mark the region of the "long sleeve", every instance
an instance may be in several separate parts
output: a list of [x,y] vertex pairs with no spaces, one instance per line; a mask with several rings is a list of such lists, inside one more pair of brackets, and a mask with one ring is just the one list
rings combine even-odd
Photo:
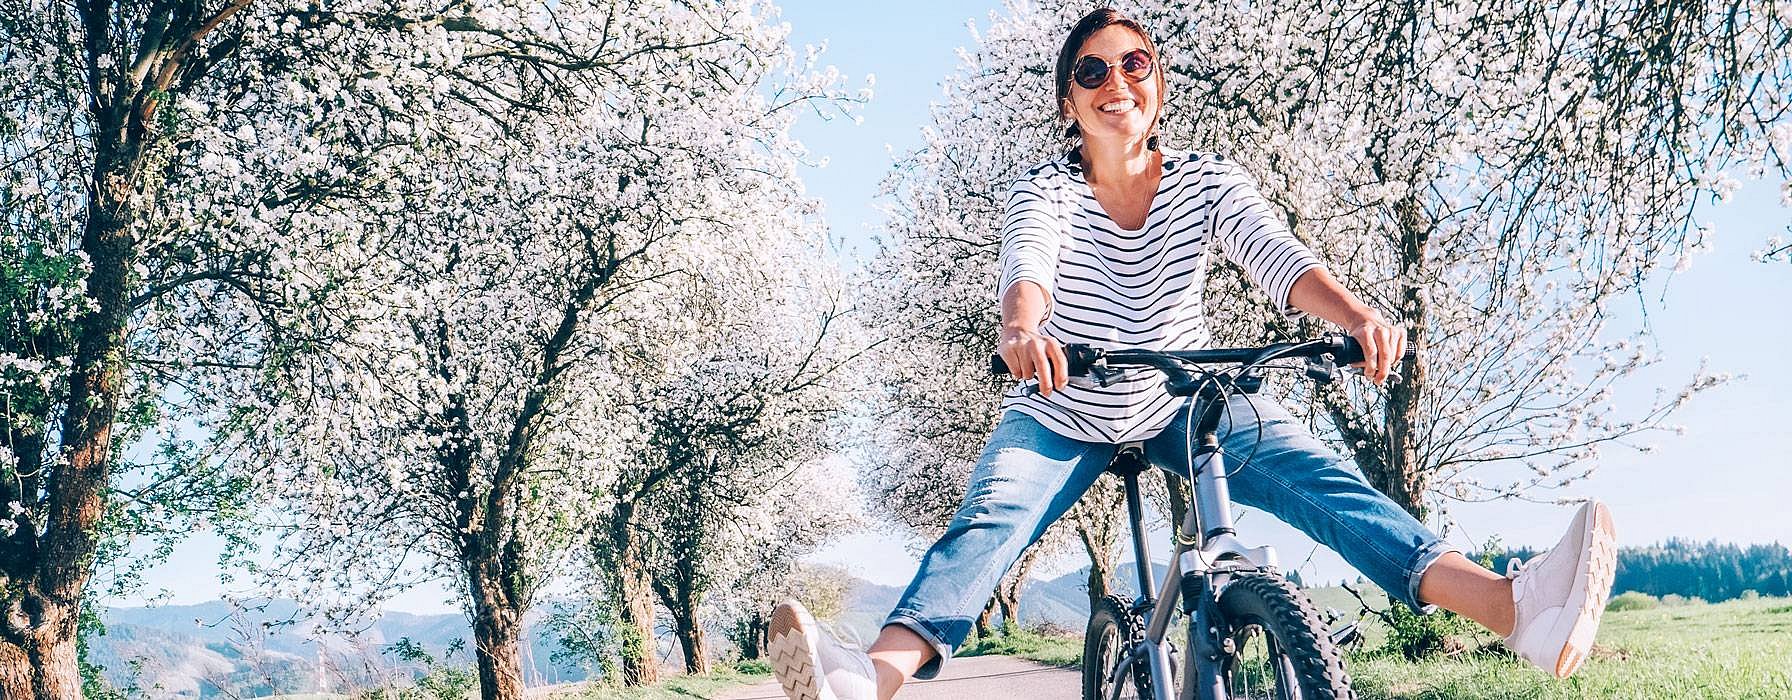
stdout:
[[1235,163],[1225,162],[1213,177],[1217,187],[1214,194],[1211,237],[1228,259],[1244,268],[1249,276],[1270,298],[1288,319],[1298,318],[1303,314],[1288,302],[1295,282],[1306,272],[1323,266],[1318,258],[1295,237],[1260,193],[1251,178]]
[[1025,280],[1039,284],[1050,300],[1053,291],[1062,233],[1055,202],[1030,177],[1023,177],[1012,186],[1008,193],[1004,221],[1000,236],[999,263],[1000,275],[996,291],[998,302],[1013,284]]

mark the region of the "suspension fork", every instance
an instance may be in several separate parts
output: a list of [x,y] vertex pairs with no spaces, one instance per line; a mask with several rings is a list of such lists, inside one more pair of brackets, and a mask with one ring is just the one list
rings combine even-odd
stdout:
[[1182,607],[1189,624],[1189,661],[1181,695],[1182,700],[1222,700],[1228,696],[1221,661],[1225,655],[1223,621],[1217,610],[1217,589],[1221,582],[1212,571],[1206,557],[1210,543],[1217,545],[1214,549],[1240,549],[1231,513],[1224,454],[1217,435],[1218,425],[1226,406],[1227,391],[1206,383],[1200,391],[1194,449],[1190,453],[1190,464],[1198,470],[1192,477],[1194,502],[1178,531],[1176,560],[1180,574],[1174,579],[1179,586]]

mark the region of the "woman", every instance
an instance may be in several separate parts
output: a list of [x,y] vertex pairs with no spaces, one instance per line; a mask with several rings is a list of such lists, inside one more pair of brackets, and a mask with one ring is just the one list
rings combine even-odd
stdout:
[[[1154,373],[1141,373],[1105,389],[1069,384],[1061,342],[1084,342],[1104,347],[1191,348],[1208,343],[1201,302],[1207,249],[1215,247],[1240,266],[1292,317],[1307,312],[1348,330],[1366,348],[1365,376],[1380,384],[1404,350],[1405,333],[1344,289],[1282,224],[1241,169],[1219,155],[1159,150],[1155,133],[1166,89],[1156,50],[1143,28],[1109,8],[1088,14],[1069,33],[1055,70],[1060,109],[1081,147],[1031,170],[1011,190],[1002,238],[1000,291],[1002,322],[998,351],[1021,384],[1007,394],[1004,415],[973,474],[965,501],[866,653],[838,644],[794,601],[775,610],[770,642],[775,671],[791,698],[889,699],[908,677],[932,678],[968,634],[989,593],[1022,551],[1075,502],[1101,473],[1120,442],[1143,441],[1148,460],[1172,468],[1185,464],[1185,419]],[[1256,455],[1229,479],[1234,500],[1272,513],[1332,548],[1392,596],[1420,610],[1450,609],[1495,631],[1522,657],[1561,678],[1574,672],[1588,652],[1610,587],[1615,548],[1609,513],[1598,502],[1584,504],[1556,548],[1503,577],[1476,565],[1366,483],[1350,463],[1326,447],[1277,404],[1258,398],[1255,411],[1239,403],[1221,429],[1227,453]]]

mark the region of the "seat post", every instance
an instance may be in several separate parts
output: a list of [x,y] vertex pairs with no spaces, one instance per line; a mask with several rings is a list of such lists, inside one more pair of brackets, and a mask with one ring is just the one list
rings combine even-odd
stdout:
[[1153,602],[1153,593],[1155,587],[1145,530],[1139,482],[1139,473],[1136,469],[1124,472],[1123,477],[1134,555],[1140,602],[1142,606],[1149,607]]

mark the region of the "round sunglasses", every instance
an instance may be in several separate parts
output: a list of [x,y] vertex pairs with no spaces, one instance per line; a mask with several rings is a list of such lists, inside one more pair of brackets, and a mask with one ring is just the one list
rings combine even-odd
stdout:
[[1083,88],[1092,90],[1100,87],[1107,82],[1112,67],[1119,66],[1123,75],[1132,82],[1142,81],[1151,75],[1154,68],[1153,57],[1145,49],[1135,49],[1122,55],[1118,62],[1110,63],[1095,55],[1085,55],[1077,61],[1072,72],[1075,82]]

